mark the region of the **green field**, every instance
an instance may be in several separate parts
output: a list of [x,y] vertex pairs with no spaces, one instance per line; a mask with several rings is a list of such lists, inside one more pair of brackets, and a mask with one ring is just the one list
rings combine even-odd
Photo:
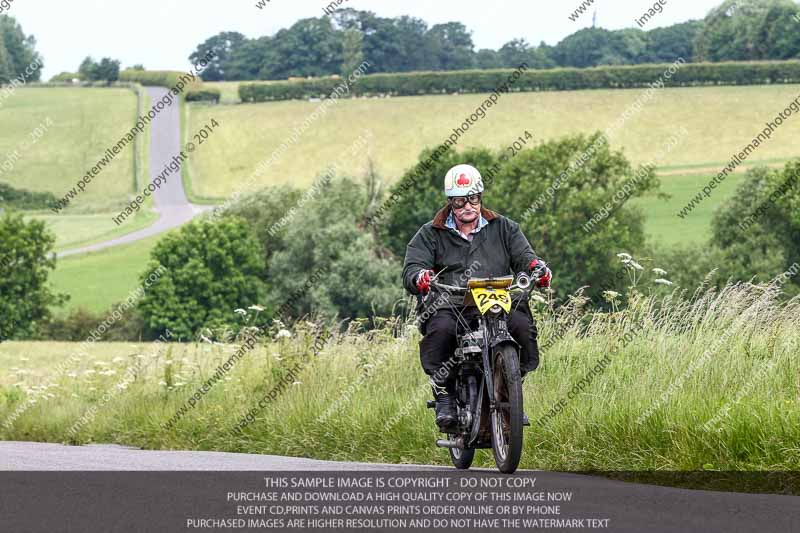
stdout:
[[111,304],[123,300],[129,292],[139,286],[138,276],[144,269],[152,249],[159,236],[104,250],[58,259],[56,270],[49,277],[56,291],[69,294],[71,298],[65,307],[55,311],[60,314],[68,310],[82,307],[95,312],[106,311]]
[[[0,180],[17,187],[53,193],[58,198],[66,193],[112,142],[116,142],[124,131],[129,130],[136,114],[136,95],[128,89],[72,88],[20,88],[0,109],[0,120],[12,127],[0,129],[0,155],[14,150],[32,127],[50,118],[53,124],[37,143],[19,152],[20,158],[11,172],[0,174]],[[136,217],[119,228],[111,221],[134,188],[134,148],[129,144],[100,175],[90,183],[69,208],[57,215],[49,211],[33,212],[28,216],[44,221],[56,235],[56,250],[61,251],[109,239],[146,227],[156,220],[157,216],[151,209],[152,201],[148,200]],[[149,129],[139,142],[137,169],[141,181],[147,168]],[[142,106],[146,107],[148,99],[144,93]]]
[[[353,174],[360,175],[371,158],[380,175],[392,182],[414,164],[422,148],[442,143],[485,98],[480,94],[391,98],[365,98],[340,101],[308,129],[262,177],[259,186],[288,182],[300,187],[309,186],[328,164],[336,160],[365,129],[373,132],[370,148],[347,164]],[[697,88],[671,88],[661,90],[611,138],[612,146],[623,150],[634,163],[646,162],[661,150],[662,143],[680,126],[686,126],[688,137],[659,166],[662,171],[688,169],[713,175],[734,153],[738,153],[800,90],[798,85]],[[190,132],[215,119],[222,125],[205,146],[195,152],[190,162],[193,191],[200,197],[226,198],[272,153],[320,104],[298,100],[272,103],[225,106],[191,106]],[[528,129],[537,139],[547,140],[578,132],[586,133],[607,128],[642,94],[642,90],[593,90],[508,94],[460,139],[459,149],[475,146],[502,148]],[[783,161],[799,155],[796,140],[800,135],[800,120],[786,121],[770,140],[751,156],[749,163]]]
[[158,216],[153,210],[143,209],[121,226],[117,226],[112,219],[118,212],[66,215],[45,214],[45,213],[31,215],[31,217],[45,222],[56,237],[56,251],[63,251],[114,238],[147,227],[157,220]]
[[642,198],[633,199],[630,204],[639,207],[645,212],[645,230],[650,242],[667,245],[693,243],[706,243],[711,237],[711,218],[715,209],[735,192],[736,187],[744,178],[744,173],[737,173],[730,177],[715,189],[713,195],[695,208],[689,216],[681,219],[676,215],[699,190],[708,179],[706,175],[673,175],[662,177],[662,191],[671,195],[670,199],[662,199],[652,195]]
[[[6,154],[18,149],[20,158],[10,172],[0,174],[0,180],[18,188],[51,192],[59,198],[75,185],[106,151],[114,143],[135,124],[137,97],[130,89],[118,88],[20,88],[0,108],[0,159],[4,160]],[[106,212],[123,204],[134,187],[134,149],[129,144],[86,188],[74,201],[66,214],[102,211]],[[38,142],[26,148],[20,148],[20,143],[27,139],[31,130],[49,118],[53,124]]]
[[[164,427],[176,412],[234,351],[236,346],[184,344],[158,347],[125,343],[93,345],[59,376],[54,366],[76,352],[78,344],[17,342],[0,345],[0,423],[22,408],[8,430],[0,426],[0,438],[24,441],[120,443],[154,449],[216,450],[352,461],[434,464],[449,464],[446,451],[433,446],[437,435],[431,412],[424,407],[431,391],[419,366],[416,331],[396,339],[390,328],[370,333],[336,334],[315,359],[310,353],[315,334],[302,329],[289,339],[268,339],[246,356],[172,427]],[[522,467],[549,470],[797,470],[800,466],[800,401],[797,396],[800,361],[796,356],[799,334],[800,300],[780,305],[761,287],[745,286],[712,293],[694,303],[635,298],[625,311],[590,316],[589,335],[582,334],[568,311],[555,317],[539,308],[541,343],[546,344],[558,330],[566,333],[543,353],[542,366],[525,383],[525,403],[533,425],[526,430]],[[286,377],[289,383],[240,435],[231,432],[242,416]],[[563,412],[547,417],[549,410],[609,354],[611,363],[566,403]],[[137,370],[137,379],[121,389],[115,388],[131,366]],[[97,412],[71,436],[70,428],[92,407]],[[493,466],[490,451],[477,453],[476,466]],[[298,363],[301,368],[293,378],[286,373]],[[25,401],[35,398],[37,403],[24,409]],[[101,399],[111,390],[110,401]]]

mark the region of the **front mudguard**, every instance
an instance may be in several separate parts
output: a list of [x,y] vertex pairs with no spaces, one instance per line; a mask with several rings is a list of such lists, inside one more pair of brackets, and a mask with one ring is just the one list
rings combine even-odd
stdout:
[[490,349],[491,347],[493,352],[498,347],[502,345],[510,345],[517,349],[518,354],[521,348],[518,342],[507,332],[498,335],[490,341]]

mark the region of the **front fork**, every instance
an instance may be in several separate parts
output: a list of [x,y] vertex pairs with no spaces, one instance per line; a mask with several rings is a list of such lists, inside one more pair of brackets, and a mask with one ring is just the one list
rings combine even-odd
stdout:
[[472,427],[468,441],[470,446],[476,442],[480,430],[481,412],[483,405],[483,395],[485,392],[488,396],[489,416],[496,411],[496,403],[494,387],[494,361],[491,356],[496,346],[507,343],[511,343],[515,346],[519,346],[508,331],[506,321],[502,318],[487,319],[481,315],[479,319],[479,327],[484,333],[482,351],[482,382],[478,388],[478,394],[474,416],[472,420]]

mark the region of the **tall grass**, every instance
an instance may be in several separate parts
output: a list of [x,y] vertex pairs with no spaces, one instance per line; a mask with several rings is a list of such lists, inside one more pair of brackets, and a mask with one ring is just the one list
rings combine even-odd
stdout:
[[[537,309],[541,345],[549,345],[542,357],[542,366],[525,380],[525,407],[534,425],[526,430],[522,467],[570,470],[800,470],[800,358],[800,298],[780,302],[780,283],[768,285],[732,284],[719,291],[702,289],[687,299],[677,294],[649,295],[633,291],[624,308],[606,312],[592,311],[580,297],[555,312],[543,304]],[[319,336],[313,324],[301,323],[291,332],[272,333],[168,431],[161,427],[235,349],[237,343],[176,345],[160,352],[140,345],[126,358],[87,360],[69,376],[38,393],[26,382],[0,387],[0,437],[7,439],[75,442],[111,442],[161,449],[193,449],[275,454],[352,461],[449,464],[446,451],[433,447],[437,437],[431,412],[424,407],[430,393],[418,362],[418,332],[412,327],[389,321],[382,329],[365,332],[354,326],[329,338],[315,358],[312,347]],[[274,388],[280,391],[242,432],[231,431],[246,412]],[[105,405],[101,398],[133,363],[137,365],[136,379]],[[7,429],[1,424],[30,393],[42,398]],[[103,405],[72,439],[68,430],[90,407]],[[280,387],[289,369],[299,363],[303,369],[292,383]],[[493,466],[490,451],[476,456],[476,466]],[[569,392],[589,375],[591,381],[576,394]],[[561,399],[564,407],[557,414],[547,416]],[[611,360],[601,372],[596,369],[601,359]]]

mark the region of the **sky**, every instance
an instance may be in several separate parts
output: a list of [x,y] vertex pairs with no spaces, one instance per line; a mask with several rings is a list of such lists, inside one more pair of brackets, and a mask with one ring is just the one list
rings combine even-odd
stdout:
[[[34,35],[45,63],[43,81],[62,71],[75,71],[85,56],[118,58],[124,67],[139,63],[152,70],[189,70],[188,55],[204,40],[223,31],[237,31],[249,37],[271,35],[303,18],[323,15],[323,8],[332,0],[271,0],[262,10],[256,7],[257,0],[231,0],[227,2],[207,0],[13,0],[6,13],[16,18],[27,35]],[[459,20],[471,31],[477,48],[498,48],[514,38],[523,38],[534,45],[543,42],[554,44],[581,28],[591,26],[593,12],[583,13],[576,22],[567,18],[580,4],[582,0],[346,0],[342,6],[371,11],[386,17],[408,15],[424,19],[429,25]],[[598,26],[609,29],[637,27],[635,20],[654,5],[655,0],[594,0]],[[723,0],[661,0],[665,4],[662,11],[647,24],[646,29],[702,18]]]

